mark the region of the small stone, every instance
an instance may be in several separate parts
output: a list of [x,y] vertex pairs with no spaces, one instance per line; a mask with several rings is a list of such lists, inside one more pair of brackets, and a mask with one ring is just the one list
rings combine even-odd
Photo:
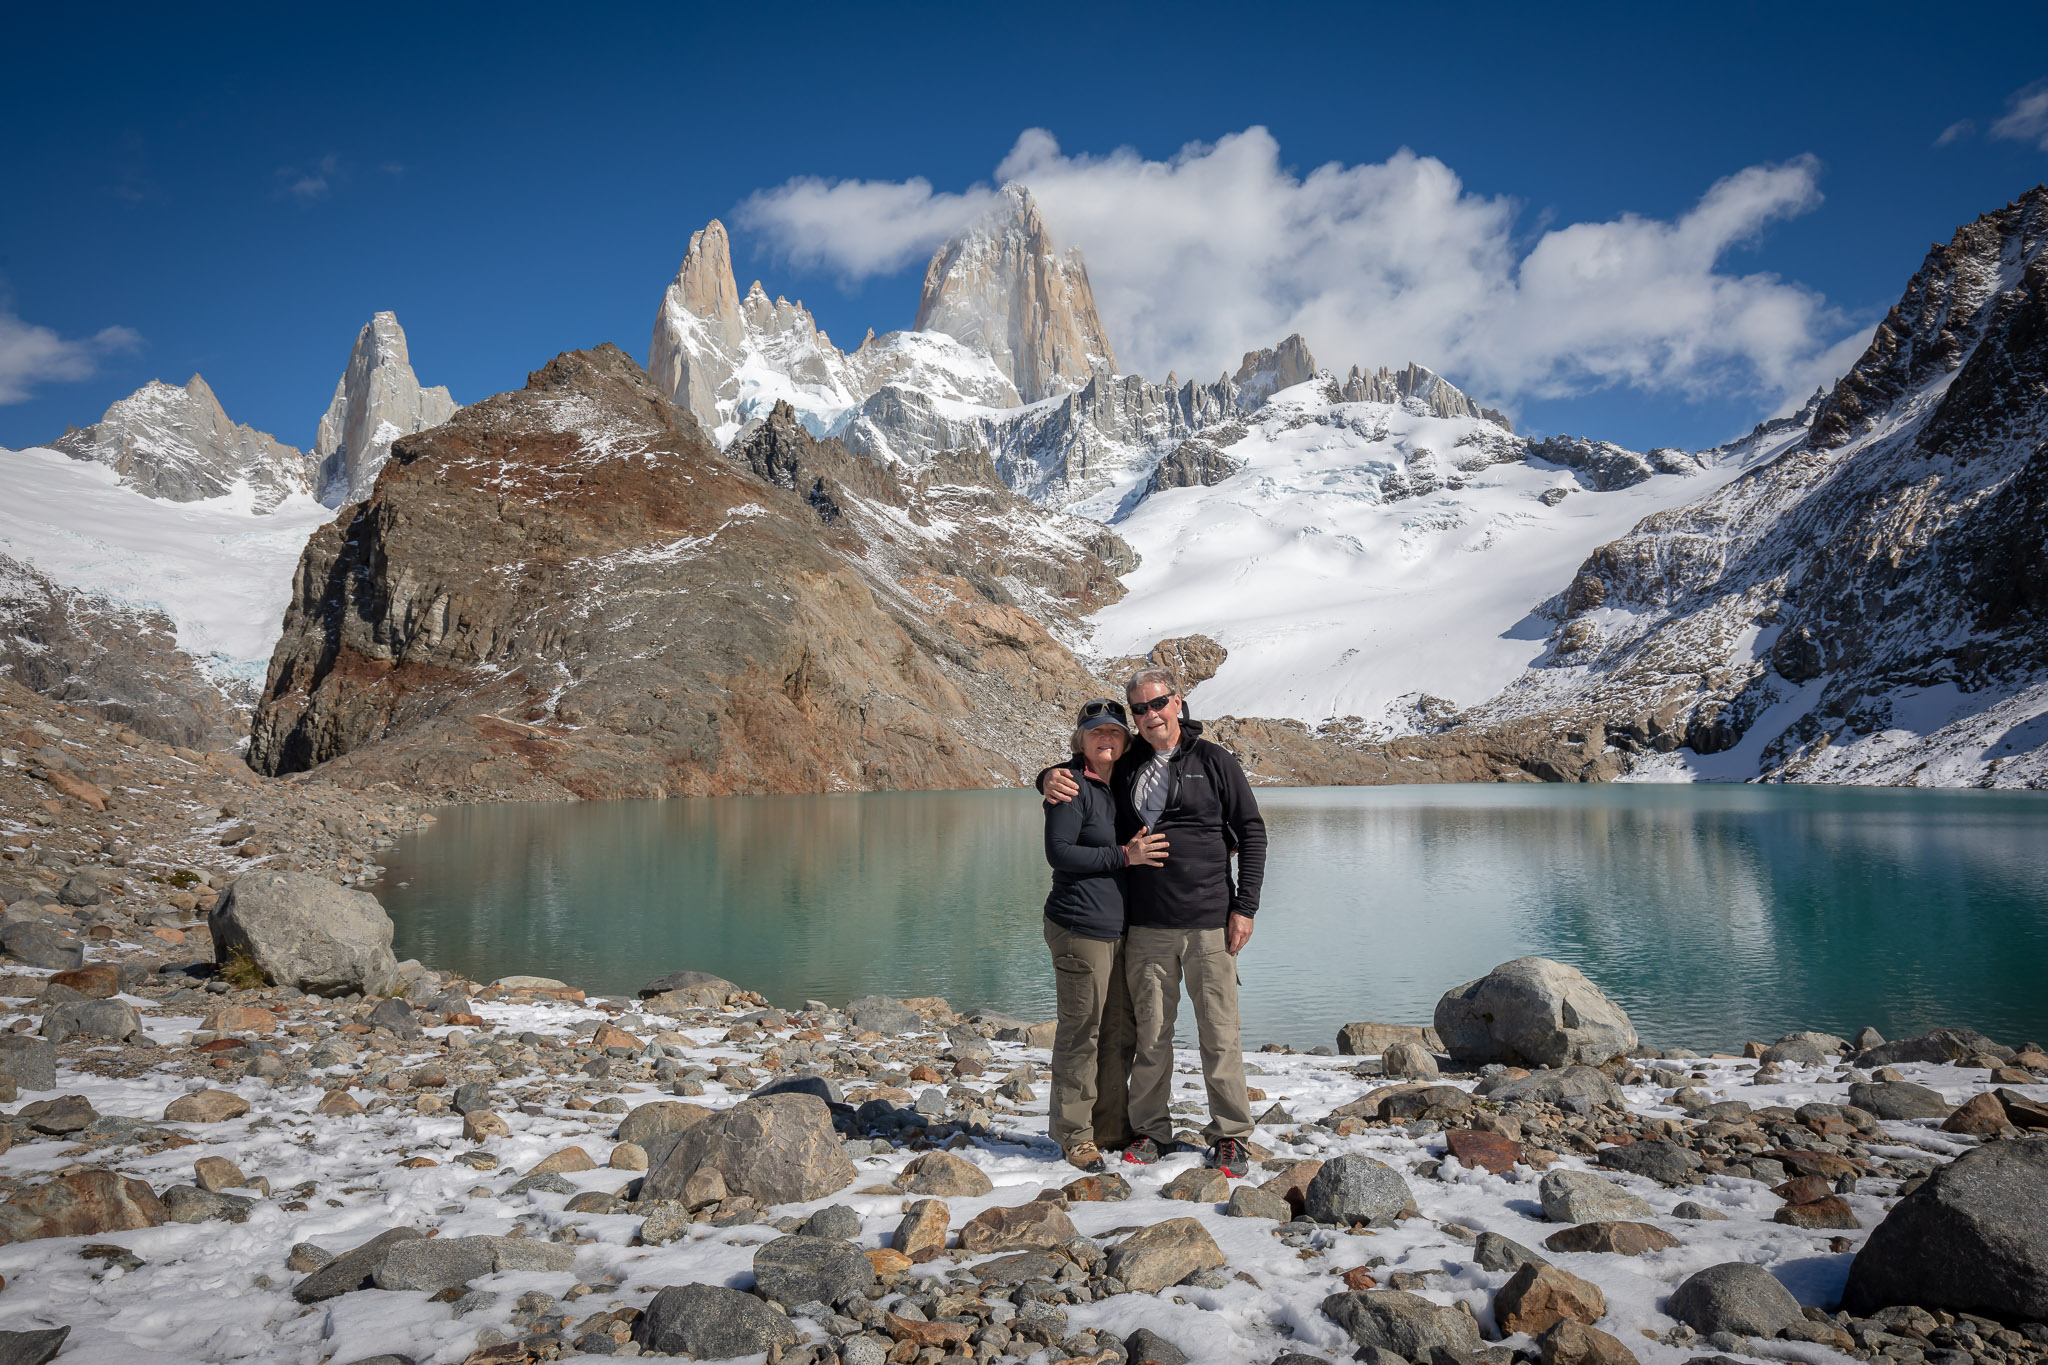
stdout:
[[1200,1203],[1217,1203],[1227,1198],[1230,1190],[1228,1177],[1220,1170],[1204,1166],[1196,1166],[1181,1172],[1168,1182],[1160,1191],[1163,1198]]
[[1555,1168],[1544,1175],[1538,1189],[1544,1217],[1551,1222],[1570,1223],[1647,1219],[1655,1216],[1655,1210],[1644,1201],[1615,1184],[1592,1173]]
[[0,1365],[45,1365],[60,1353],[71,1331],[71,1327],[67,1325],[54,1328],[17,1331],[0,1331]]
[[1837,1195],[1829,1194],[1819,1199],[1804,1203],[1786,1205],[1773,1212],[1773,1222],[1810,1229],[1856,1229],[1861,1227],[1849,1205]]
[[240,1117],[249,1113],[251,1107],[248,1101],[230,1092],[208,1089],[181,1096],[166,1106],[164,1121],[194,1123],[216,1123]]
[[309,1242],[299,1242],[292,1247],[287,1257],[286,1268],[294,1272],[304,1274],[319,1270],[336,1259],[333,1254]]
[[463,1115],[462,1135],[465,1141],[481,1143],[497,1137],[510,1136],[509,1123],[500,1115],[488,1109],[470,1111]]
[[950,1152],[934,1150],[923,1153],[907,1165],[896,1183],[906,1193],[946,1197],[978,1197],[992,1193],[993,1185],[988,1176],[976,1165]]
[[337,1089],[326,1092],[315,1107],[315,1112],[328,1116],[361,1115],[364,1111],[362,1105],[357,1101],[344,1089]]
[[1672,1217],[1689,1221],[1728,1221],[1728,1215],[1712,1207],[1688,1200],[1682,1201],[1673,1208]]
[[168,1215],[162,1203],[146,1183],[104,1170],[86,1170],[58,1176],[49,1182],[17,1193],[0,1207],[0,1240],[21,1241],[61,1236],[94,1235],[162,1225]]
[[1150,1226],[1128,1236],[1108,1251],[1107,1274],[1123,1282],[1133,1293],[1150,1294],[1179,1283],[1199,1271],[1226,1266],[1227,1260],[1203,1225],[1193,1218],[1177,1218]]
[[1688,1149],[1667,1139],[1650,1139],[1617,1146],[1603,1147],[1598,1154],[1599,1163],[1607,1168],[1647,1177],[1667,1186],[1680,1186],[1696,1182],[1701,1160]]
[[224,1006],[211,1012],[201,1023],[202,1030],[218,1033],[246,1033],[262,1035],[273,1035],[277,1026],[277,1017],[267,1010],[248,1007]]
[[1679,1247],[1681,1243],[1674,1237],[1655,1225],[1630,1221],[1595,1221],[1570,1226],[1546,1238],[1544,1244],[1547,1250],[1564,1253],[1596,1253],[1633,1256]]
[[646,1170],[648,1166],[648,1157],[646,1151],[637,1144],[629,1142],[620,1142],[613,1147],[607,1159],[607,1166],[611,1169],[637,1172]]
[[25,1105],[16,1116],[32,1131],[53,1136],[66,1136],[81,1132],[101,1117],[84,1096],[69,1095]]
[[1294,1211],[1285,1198],[1260,1187],[1240,1185],[1231,1190],[1229,1201],[1225,1211],[1227,1216],[1268,1218],[1278,1222],[1289,1222],[1294,1216]]
[[1508,1174],[1523,1157],[1523,1145],[1499,1134],[1471,1129],[1455,1129],[1446,1134],[1449,1151],[1463,1165],[1469,1168],[1485,1170],[1497,1175]]
[[165,1191],[162,1198],[168,1221],[187,1224],[215,1221],[244,1222],[256,1201],[248,1197],[228,1195],[205,1190],[197,1186],[174,1186]]
[[834,1204],[813,1212],[798,1229],[802,1235],[848,1241],[857,1240],[862,1234],[862,1219],[854,1209],[842,1204]]
[[1179,1347],[1147,1328],[1139,1328],[1124,1339],[1126,1365],[1187,1365],[1188,1357]]
[[1849,1089],[1850,1103],[1875,1115],[1881,1120],[1946,1119],[1953,1108],[1935,1090],[1905,1081],[1852,1083]]
[[1327,1159],[1309,1183],[1305,1195],[1305,1213],[1317,1222],[1346,1227],[1356,1224],[1383,1226],[1391,1224],[1402,1211],[1413,1207],[1412,1195],[1403,1177],[1386,1164],[1353,1153]]
[[797,1235],[782,1237],[759,1248],[754,1254],[753,1265],[757,1291],[768,1299],[787,1305],[814,1301],[834,1305],[856,1298],[865,1299],[865,1291],[878,1281],[873,1267],[860,1250],[840,1240]]
[[1492,1308],[1503,1332],[1525,1332],[1535,1336],[1566,1318],[1590,1325],[1605,1314],[1604,1293],[1596,1286],[1553,1265],[1524,1264],[1496,1294]]
[[651,1246],[665,1245],[685,1235],[692,1225],[689,1210],[675,1204],[662,1204],[648,1212],[641,1225],[639,1236],[642,1243]]
[[633,1325],[633,1339],[644,1349],[673,1355],[686,1353],[702,1361],[760,1354],[796,1344],[800,1337],[790,1320],[747,1293],[719,1286],[694,1284],[661,1288]]
[[1084,1176],[1061,1187],[1061,1193],[1070,1203],[1087,1202],[1116,1202],[1129,1198],[1133,1188],[1124,1177],[1111,1173]]
[[913,1263],[902,1253],[892,1248],[868,1249],[865,1254],[882,1284],[892,1284],[911,1269]]
[[527,1171],[526,1175],[579,1172],[597,1169],[597,1164],[581,1146],[571,1146],[559,1150],[543,1158]]
[[923,1199],[912,1204],[905,1213],[891,1237],[890,1248],[906,1256],[914,1264],[932,1260],[944,1250],[950,1227],[950,1208],[943,1200]]
[[195,1177],[200,1188],[217,1193],[226,1189],[246,1187],[249,1183],[238,1166],[224,1158],[216,1156],[208,1156],[197,1159],[194,1164]]
[[1998,1136],[2011,1127],[2004,1106],[1992,1092],[1983,1092],[1974,1096],[1952,1112],[1941,1125],[1942,1132],[1982,1136]]
[[1543,1257],[1519,1243],[1502,1235],[1488,1231],[1479,1233],[1474,1243],[1474,1261],[1485,1270],[1514,1272],[1526,1265],[1544,1265],[1548,1263]]
[[1475,1353],[1483,1346],[1475,1318],[1465,1309],[1442,1306],[1408,1291],[1386,1289],[1329,1295],[1321,1304],[1323,1314],[1339,1324],[1361,1348],[1389,1352],[1402,1360],[1431,1360],[1434,1347]]
[[1638,1358],[1618,1339],[1598,1329],[1566,1317],[1543,1334],[1539,1341],[1542,1365],[1638,1365]]
[[1404,1040],[1395,1042],[1388,1046],[1382,1056],[1382,1070],[1387,1076],[1432,1081],[1438,1080],[1440,1073],[1436,1061],[1429,1051],[1418,1043]]

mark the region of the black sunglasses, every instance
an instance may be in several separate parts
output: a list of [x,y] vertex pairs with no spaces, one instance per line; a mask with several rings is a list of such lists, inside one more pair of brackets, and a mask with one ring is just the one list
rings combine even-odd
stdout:
[[1126,712],[1123,704],[1111,699],[1095,699],[1085,703],[1080,709],[1078,718],[1080,722],[1085,722],[1101,716],[1110,716],[1122,725],[1126,720]]
[[1141,716],[1154,711],[1162,711],[1169,702],[1175,699],[1176,694],[1169,692],[1148,702],[1131,702],[1131,709],[1134,715]]

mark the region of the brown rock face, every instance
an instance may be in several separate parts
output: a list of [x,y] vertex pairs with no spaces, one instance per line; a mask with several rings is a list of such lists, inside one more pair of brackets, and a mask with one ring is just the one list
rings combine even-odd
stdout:
[[1532,1263],[1524,1264],[1495,1297],[1494,1312],[1503,1332],[1527,1332],[1535,1336],[1567,1319],[1590,1325],[1605,1313],[1604,1295],[1597,1286],[1553,1266]]
[[1033,1202],[1017,1206],[999,1206],[986,1209],[963,1225],[958,1240],[963,1252],[976,1255],[999,1251],[1048,1250],[1078,1235],[1068,1216],[1057,1206],[1048,1202]]
[[610,346],[556,357],[519,391],[478,402],[441,427],[399,440],[371,496],[309,542],[256,720],[250,763],[272,775],[321,765],[342,782],[385,781],[449,797],[542,799],[991,786],[1014,781],[1062,746],[1064,710],[1096,686],[1021,600],[1055,620],[1121,594],[1111,569],[1068,531],[1055,527],[1056,549],[1024,552],[1054,520],[1007,522],[1020,500],[988,488],[987,509],[951,517],[973,488],[913,484],[810,438],[782,411],[726,459],[622,351]]
[[1577,1224],[1553,1234],[1543,1242],[1547,1249],[1560,1252],[1600,1253],[1633,1256],[1680,1246],[1678,1239],[1652,1224],[1630,1221],[1605,1221]]

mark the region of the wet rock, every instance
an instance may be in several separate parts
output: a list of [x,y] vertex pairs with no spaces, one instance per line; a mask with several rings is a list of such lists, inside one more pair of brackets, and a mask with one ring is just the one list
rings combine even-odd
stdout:
[[906,1211],[891,1237],[890,1248],[905,1256],[913,1263],[922,1263],[935,1258],[944,1250],[950,1228],[950,1208],[941,1199],[925,1199],[914,1202]]
[[1590,1325],[1605,1314],[1605,1298],[1599,1287],[1554,1266],[1530,1263],[1521,1266],[1495,1296],[1493,1310],[1502,1332],[1538,1334],[1566,1319]]
[[1372,1290],[1334,1294],[1322,1300],[1321,1311],[1343,1328],[1361,1348],[1385,1350],[1406,1360],[1428,1360],[1434,1348],[1443,1347],[1455,1351],[1476,1352],[1483,1346],[1476,1321],[1468,1312],[1436,1304],[1414,1293],[1397,1290]]
[[1514,1272],[1526,1265],[1547,1265],[1547,1260],[1528,1248],[1502,1235],[1491,1232],[1480,1232],[1474,1242],[1474,1261],[1485,1270]]
[[50,1041],[17,1034],[0,1034],[0,1074],[12,1078],[20,1090],[49,1090],[55,1088],[56,1050]]
[[1668,1301],[1665,1312],[1705,1336],[1724,1331],[1740,1336],[1772,1337],[1785,1328],[1805,1321],[1798,1303],[1779,1281],[1760,1266],[1746,1262],[1729,1262],[1705,1268],[1686,1279]]
[[160,1226],[167,1216],[163,1205],[146,1183],[103,1170],[89,1170],[61,1176],[18,1194],[0,1206],[0,1241],[14,1242],[61,1236],[91,1235]]
[[1681,1243],[1669,1233],[1652,1224],[1628,1221],[1582,1222],[1546,1237],[1544,1244],[1551,1252],[1596,1253],[1633,1256],[1679,1247]]
[[1217,1203],[1228,1197],[1230,1190],[1229,1179],[1221,1170],[1204,1166],[1195,1166],[1181,1172],[1161,1187],[1161,1196],[1168,1199],[1201,1203]]
[[380,1233],[354,1248],[335,1257],[322,1267],[314,1271],[293,1288],[293,1298],[304,1305],[317,1302],[373,1286],[374,1275],[395,1246],[425,1236],[421,1231],[408,1227],[396,1227]]
[[1987,1143],[1934,1171],[1920,1186],[1900,1200],[1870,1234],[1851,1267],[1842,1302],[1849,1312],[1863,1317],[1891,1305],[1906,1304],[2034,1322],[2048,1321],[2048,1135],[2028,1135],[2012,1140]]
[[1592,1173],[1563,1169],[1554,1169],[1546,1173],[1539,1184],[1539,1196],[1545,1218],[1550,1222],[1573,1223],[1647,1219],[1655,1216],[1655,1210],[1644,1201],[1612,1182]]
[[1120,1281],[1132,1292],[1149,1295],[1205,1270],[1225,1266],[1227,1260],[1203,1225],[1193,1218],[1175,1218],[1132,1233],[1108,1251],[1107,1274]]
[[215,1123],[243,1116],[250,1112],[250,1103],[239,1095],[224,1091],[208,1089],[184,1095],[170,1102],[164,1113],[164,1121],[195,1123]]
[[32,967],[62,970],[82,968],[84,961],[84,947],[78,940],[67,938],[48,926],[36,921],[20,920],[0,928],[0,948],[16,960]]
[[875,1270],[862,1251],[842,1240],[799,1235],[782,1237],[759,1248],[752,1259],[757,1291],[768,1299],[786,1305],[815,1302],[833,1305],[864,1296],[864,1291],[878,1282]]
[[1598,1161],[1604,1167],[1646,1177],[1668,1186],[1680,1186],[1696,1182],[1701,1159],[1688,1148],[1667,1139],[1648,1139],[1616,1147],[1603,1147],[1598,1155]]
[[781,1095],[746,1100],[688,1128],[668,1156],[646,1177],[643,1199],[679,1199],[690,1176],[703,1166],[717,1170],[729,1191],[751,1197],[759,1206],[816,1200],[852,1184],[857,1174],[833,1130],[831,1111],[824,1103],[808,1095]]
[[1953,1109],[1939,1093],[1929,1088],[1908,1082],[1907,1081],[1852,1083],[1849,1089],[1850,1103],[1884,1120],[1945,1119]]
[[1446,994],[1435,1007],[1435,1026],[1453,1060],[1474,1065],[1493,1062],[1530,1067],[1595,1066],[1631,1052],[1640,1041],[1626,1013],[1573,967],[1534,956],[1515,959]]
[[60,1044],[74,1037],[95,1037],[117,1042],[127,1042],[143,1036],[141,1020],[135,1010],[124,1002],[111,999],[90,999],[62,1003],[52,1006],[45,1015],[40,1031],[53,1044]]
[[384,995],[397,986],[397,964],[391,949],[393,924],[374,897],[305,873],[262,871],[243,874],[230,882],[207,916],[217,962],[227,964],[237,953],[250,959],[268,982],[320,995]]
[[1623,1093],[1608,1077],[1593,1067],[1575,1065],[1556,1070],[1541,1071],[1482,1087],[1481,1093],[1496,1104],[1551,1104],[1575,1114],[1588,1115],[1596,1108],[1623,1109],[1626,1102]]
[[1541,1336],[1539,1343],[1542,1365],[1638,1365],[1637,1357],[1618,1339],[1591,1326],[1566,1317]]
[[633,1338],[644,1350],[676,1355],[685,1353],[699,1360],[718,1360],[761,1354],[796,1344],[800,1337],[790,1320],[750,1294],[719,1286],[693,1284],[662,1288],[633,1326]]
[[959,1236],[959,1245],[962,1251],[972,1255],[1018,1250],[1049,1250],[1079,1235],[1065,1213],[1055,1203],[1035,1201],[1023,1205],[990,1207],[963,1224]]
[[1345,1227],[1361,1223],[1370,1226],[1390,1225],[1403,1210],[1413,1207],[1412,1195],[1404,1178],[1390,1167],[1370,1158],[1351,1153],[1328,1159],[1310,1181],[1305,1192],[1305,1213],[1318,1222]]
[[993,1184],[987,1175],[975,1164],[950,1152],[935,1150],[923,1153],[908,1164],[895,1183],[906,1193],[944,1197],[978,1197],[993,1192]]

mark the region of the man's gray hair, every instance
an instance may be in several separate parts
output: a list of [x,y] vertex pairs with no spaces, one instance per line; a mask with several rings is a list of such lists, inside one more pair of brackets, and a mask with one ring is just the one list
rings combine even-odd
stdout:
[[1161,684],[1177,696],[1180,690],[1178,681],[1172,670],[1161,666],[1150,666],[1140,669],[1132,675],[1126,685],[1126,694],[1127,698],[1134,694],[1138,689],[1148,684]]

